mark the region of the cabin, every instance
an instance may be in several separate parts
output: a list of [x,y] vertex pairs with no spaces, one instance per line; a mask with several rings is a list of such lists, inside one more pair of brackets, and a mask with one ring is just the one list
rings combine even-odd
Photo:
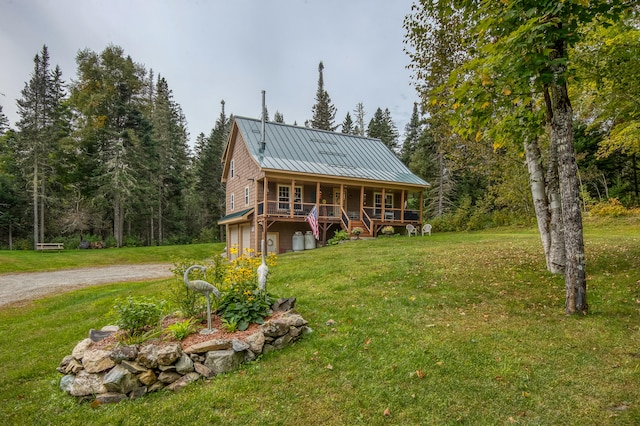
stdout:
[[236,247],[240,254],[249,249],[259,253],[262,239],[268,252],[279,253],[300,249],[300,238],[304,238],[305,249],[315,247],[316,241],[310,244],[311,226],[307,219],[312,212],[317,219],[317,245],[323,245],[338,229],[350,232],[355,227],[362,227],[364,238],[377,236],[385,226],[394,226],[400,233],[408,223],[420,228],[422,221],[423,191],[429,184],[412,173],[381,140],[241,117],[235,117],[223,155],[223,170],[222,181],[226,186],[226,215],[217,222],[226,228],[227,247]]

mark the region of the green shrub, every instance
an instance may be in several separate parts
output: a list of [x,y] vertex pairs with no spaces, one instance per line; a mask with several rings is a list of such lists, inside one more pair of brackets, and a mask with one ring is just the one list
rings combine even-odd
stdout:
[[194,318],[189,318],[189,319],[171,324],[167,327],[167,331],[171,333],[176,339],[181,340],[194,333],[197,331],[196,324],[197,326],[197,322]]
[[592,215],[596,216],[607,217],[616,217],[625,216],[631,214],[630,210],[625,207],[618,199],[614,198],[610,198],[607,202],[601,202],[596,204],[591,207],[589,211]]
[[339,230],[337,231],[336,231],[333,237],[327,241],[328,246],[329,245],[334,245],[338,244],[343,241],[348,240],[350,238],[348,233],[344,230]]
[[165,301],[155,302],[147,298],[139,298],[129,297],[126,299],[117,299],[113,309],[117,315],[116,324],[130,336],[141,335],[150,328],[158,327],[162,317],[166,303]]

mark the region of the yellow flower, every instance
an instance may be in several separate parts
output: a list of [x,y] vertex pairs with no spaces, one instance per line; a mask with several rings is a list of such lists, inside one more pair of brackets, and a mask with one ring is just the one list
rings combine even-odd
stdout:
[[251,293],[251,291],[247,290],[245,290],[243,294],[247,296],[249,296]]

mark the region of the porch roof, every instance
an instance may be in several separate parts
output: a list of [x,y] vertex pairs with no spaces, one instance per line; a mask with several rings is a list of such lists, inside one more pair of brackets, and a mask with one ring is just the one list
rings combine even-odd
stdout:
[[261,120],[236,116],[235,120],[250,153],[254,159],[263,169],[371,180],[381,182],[392,182],[424,187],[429,186],[427,182],[412,173],[380,140],[358,136],[270,122],[265,123],[265,148],[261,147]]
[[249,215],[253,212],[254,208],[250,208],[245,210],[240,211],[229,214],[223,217],[218,220],[218,225],[232,224],[234,223],[243,222],[247,221]]

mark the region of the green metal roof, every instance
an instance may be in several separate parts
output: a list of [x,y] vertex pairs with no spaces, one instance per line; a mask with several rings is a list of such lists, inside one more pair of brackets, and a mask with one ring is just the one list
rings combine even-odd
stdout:
[[237,221],[242,221],[246,220],[246,216],[253,212],[253,208],[249,208],[244,210],[232,213],[225,216],[217,220],[219,225],[233,223]]
[[251,154],[263,169],[267,169],[372,180],[423,186],[430,185],[412,173],[380,140],[351,135],[271,122],[265,123],[265,146],[263,151],[261,144],[261,120],[236,117],[236,122]]

